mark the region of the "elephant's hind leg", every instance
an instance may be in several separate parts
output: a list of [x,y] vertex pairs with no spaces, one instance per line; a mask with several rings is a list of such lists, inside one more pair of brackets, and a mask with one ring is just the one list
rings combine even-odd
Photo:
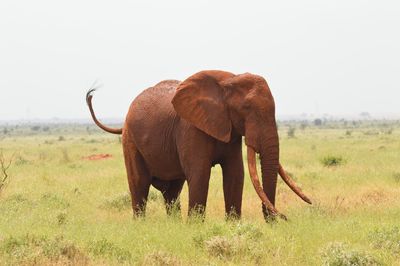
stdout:
[[176,214],[177,212],[180,213],[180,205],[179,196],[183,186],[185,179],[167,180],[160,180],[160,179],[156,177],[152,177],[152,183],[153,187],[154,187],[162,193],[165,202],[166,210],[168,215]]
[[129,140],[129,135],[128,137],[124,136],[123,145],[124,156],[127,174],[129,187],[131,193],[131,197],[133,213],[134,217],[144,215],[146,206],[147,199],[151,182],[151,177],[142,156],[135,146],[133,142]]
[[176,214],[180,214],[181,207],[180,204],[179,196],[185,181],[185,179],[179,179],[175,180],[169,181],[169,185],[167,189],[163,192],[163,196],[165,201],[166,209],[168,215]]

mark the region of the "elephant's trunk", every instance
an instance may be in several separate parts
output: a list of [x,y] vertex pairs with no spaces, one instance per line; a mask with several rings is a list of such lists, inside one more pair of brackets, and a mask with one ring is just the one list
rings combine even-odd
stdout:
[[286,220],[286,217],[278,212],[275,207],[275,198],[277,182],[277,174],[279,174],[287,185],[302,199],[311,205],[311,200],[307,197],[290,177],[285,172],[279,161],[279,139],[277,133],[270,134],[268,138],[259,146],[261,163],[262,181],[262,186],[261,186],[257,172],[256,165],[256,151],[249,145],[247,145],[247,155],[249,171],[253,185],[258,195],[263,203],[263,210],[265,217],[279,215]]
[[[262,180],[263,189],[268,198],[271,203],[275,206],[275,200],[277,181],[277,176],[279,168],[279,141],[278,136],[276,130],[272,134],[267,137],[261,146],[260,155],[261,166]],[[270,215],[268,211],[263,208],[263,212],[266,217]]]
[[256,163],[256,154],[253,148],[249,146],[247,146],[247,158],[249,171],[252,183],[257,193],[268,212],[272,215],[280,215],[282,218],[286,219],[286,217],[278,212],[274,206],[268,198],[263,189],[261,186],[257,172]]

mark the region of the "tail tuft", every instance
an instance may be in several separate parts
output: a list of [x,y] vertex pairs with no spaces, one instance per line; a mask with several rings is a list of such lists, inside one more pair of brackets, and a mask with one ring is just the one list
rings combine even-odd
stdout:
[[89,108],[92,118],[97,126],[106,131],[113,134],[122,134],[122,128],[118,128],[118,129],[108,127],[104,125],[97,119],[93,110],[92,103],[93,93],[102,85],[96,85],[97,82],[95,81],[92,86],[88,91],[86,94],[86,102]]
[[96,88],[93,88],[89,89],[86,95],[86,102],[88,106],[89,106],[93,96],[92,94],[97,90]]

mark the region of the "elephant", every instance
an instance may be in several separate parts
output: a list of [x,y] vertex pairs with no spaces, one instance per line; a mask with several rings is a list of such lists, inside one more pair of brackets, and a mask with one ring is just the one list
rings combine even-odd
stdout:
[[[286,173],[279,161],[279,140],[275,115],[275,102],[265,78],[258,75],[247,73],[237,75],[229,72],[218,70],[205,70],[192,75],[182,82],[177,80],[165,80],[145,90],[135,98],[131,104],[122,128],[111,128],[104,125],[97,119],[92,106],[93,88],[87,92],[86,99],[91,115],[96,125],[109,133],[122,134],[122,145],[134,217],[144,214],[150,185],[161,191],[169,214],[173,203],[179,202],[179,195],[186,180],[188,185],[189,217],[194,213],[204,216],[206,206],[211,168],[217,164],[221,165],[223,177],[223,188],[226,216],[240,218],[241,214],[244,179],[244,171],[242,153],[243,136],[247,151],[248,167],[252,183],[256,192],[262,201],[262,212],[266,219],[279,217],[286,219],[275,207],[275,198],[278,172],[284,181],[301,199],[310,204],[310,200]],[[259,180],[256,167],[256,154],[259,154],[261,163],[262,185]]]

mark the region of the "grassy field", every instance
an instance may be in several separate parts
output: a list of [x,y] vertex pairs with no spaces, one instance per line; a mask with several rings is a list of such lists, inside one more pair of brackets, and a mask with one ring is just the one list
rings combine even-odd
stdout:
[[[285,123],[280,125],[281,153],[281,163],[314,202],[312,206],[305,204],[280,180],[278,185],[277,208],[290,218],[287,222],[280,220],[268,224],[263,221],[260,201],[253,189],[246,170],[243,206],[243,217],[241,221],[225,221],[221,172],[220,166],[213,168],[208,199],[206,222],[186,222],[187,202],[187,189],[186,184],[181,196],[182,217],[167,217],[160,192],[151,189],[146,218],[133,220],[120,141],[116,136],[102,133],[92,127],[76,126],[3,129],[0,135],[0,146],[6,159],[15,153],[13,162],[9,169],[9,183],[0,193],[0,265],[15,264],[67,264],[112,265],[127,264],[150,265],[375,265],[400,265],[400,128],[397,123],[387,127],[375,125],[337,125],[316,127]],[[84,159],[93,154],[112,154],[111,158],[96,160]]]

